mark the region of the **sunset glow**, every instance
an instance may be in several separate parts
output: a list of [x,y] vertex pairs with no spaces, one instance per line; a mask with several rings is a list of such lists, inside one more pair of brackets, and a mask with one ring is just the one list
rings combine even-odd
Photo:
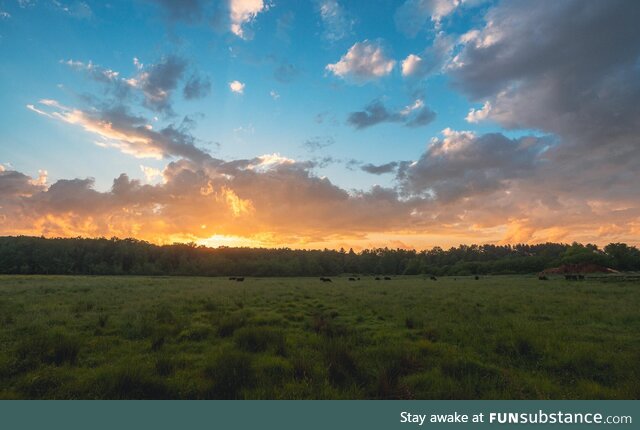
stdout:
[[0,235],[30,235],[52,237],[131,237],[156,243],[191,242],[209,246],[228,246],[361,249],[375,247],[419,249],[468,243],[619,242],[640,245],[640,30],[637,3],[618,1],[563,1],[551,6],[546,2],[444,0],[387,2],[233,0],[228,2],[164,1],[85,3],[81,13],[56,1],[6,1],[0,4],[0,48],[3,52],[0,85]]

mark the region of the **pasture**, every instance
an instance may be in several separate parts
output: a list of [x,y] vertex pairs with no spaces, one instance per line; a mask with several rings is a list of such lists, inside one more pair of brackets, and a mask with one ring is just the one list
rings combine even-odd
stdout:
[[514,399],[640,399],[640,282],[592,279],[577,282],[554,279],[539,281],[536,276],[445,277],[435,280],[415,276],[376,281],[370,275],[351,282],[345,275],[323,283],[317,278],[247,278],[241,283],[224,278],[168,277],[0,276],[0,399],[10,399]]

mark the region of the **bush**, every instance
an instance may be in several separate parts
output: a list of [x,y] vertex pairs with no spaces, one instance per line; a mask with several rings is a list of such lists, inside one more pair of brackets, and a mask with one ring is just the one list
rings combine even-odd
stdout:
[[23,367],[30,368],[35,367],[40,364],[52,364],[59,366],[66,363],[72,365],[76,363],[80,348],[80,342],[76,339],[58,331],[49,333],[40,333],[27,338],[19,344],[16,353],[17,359]]
[[134,363],[127,363],[120,366],[101,371],[94,382],[92,390],[95,390],[95,398],[114,399],[147,399],[152,400],[171,399],[172,395],[166,386],[152,374],[151,370]]
[[212,381],[212,385],[206,394],[206,398],[219,399],[240,399],[243,389],[251,386],[254,382],[254,373],[251,366],[251,356],[243,352],[233,350],[229,350],[222,353],[209,365],[205,369],[205,376]]
[[283,356],[285,352],[285,340],[282,333],[265,327],[246,327],[237,330],[234,337],[236,345],[241,349],[248,352],[263,352],[270,348],[275,352]]

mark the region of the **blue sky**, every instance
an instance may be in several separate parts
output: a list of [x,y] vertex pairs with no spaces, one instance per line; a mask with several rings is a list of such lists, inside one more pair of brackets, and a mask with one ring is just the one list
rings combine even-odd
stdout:
[[[159,240],[200,240],[228,235],[267,245],[316,246],[335,243],[386,244],[384,238],[406,247],[468,241],[606,240],[638,237],[636,198],[625,186],[637,173],[634,140],[638,52],[633,46],[637,32],[625,17],[634,15],[635,7],[623,2],[595,1],[588,6],[572,0],[545,5],[523,1],[443,0],[368,1],[318,0],[306,2],[281,0],[150,0],[101,2],[66,0],[0,0],[0,173],[39,188],[15,194],[3,208],[25,207],[25,200],[52,202],[54,191],[75,184],[98,199],[113,201],[117,196],[113,180],[123,175],[146,198],[117,210],[138,211],[143,219],[176,226],[183,213],[161,198],[186,171],[200,175],[203,182],[213,184],[218,201],[247,203],[255,229],[237,227],[248,223],[230,208],[234,220],[215,220],[226,227],[212,228],[205,215]],[[113,235],[136,235],[138,230],[123,225],[148,225],[131,219],[115,229],[115,215],[83,214],[56,201],[55,209],[34,206],[30,225],[7,227],[5,233]],[[316,191],[325,204],[350,213],[341,225],[300,213],[309,223],[288,221],[279,226],[274,204],[314,207]],[[265,185],[277,175],[287,186],[282,195],[265,196],[274,185]],[[601,41],[591,39],[589,30],[599,26]],[[373,220],[377,208],[389,204],[388,212]],[[306,190],[296,201],[286,199],[298,190]],[[192,207],[172,200],[186,214]],[[604,137],[607,130],[621,130],[620,135]],[[616,209],[615,215],[601,209],[606,205]],[[88,222],[95,223],[89,232],[81,228]],[[594,165],[589,176],[581,166]],[[265,208],[253,194],[265,197]],[[618,153],[625,163],[611,159]]]
[[[423,82],[409,82],[402,76],[399,63],[409,54],[422,51],[433,42],[436,30],[427,26],[414,37],[408,37],[399,31],[393,19],[398,2],[381,2],[372,8],[367,2],[351,2],[340,6],[345,22],[339,40],[332,40],[319,12],[322,2],[275,1],[246,25],[253,33],[250,40],[213,28],[204,19],[197,23],[173,22],[162,8],[152,2],[68,3],[68,8],[92,11],[77,16],[45,1],[33,2],[25,7],[5,1],[1,9],[12,16],[2,21],[1,28],[3,57],[1,106],[8,115],[2,117],[0,158],[22,171],[35,173],[45,168],[53,180],[70,176],[94,176],[100,189],[110,188],[113,178],[123,171],[142,178],[137,165],[141,162],[90,144],[91,134],[40,117],[23,107],[42,99],[55,99],[66,105],[76,106],[83,94],[101,94],[102,86],[62,62],[70,60],[93,63],[128,76],[135,75],[134,57],[146,64],[156,62],[166,55],[178,55],[188,59],[190,69],[210,78],[211,94],[199,100],[185,101],[178,93],[174,100],[175,116],[167,117],[142,108],[135,111],[150,116],[158,116],[160,123],[175,122],[187,114],[198,122],[193,133],[213,152],[224,158],[249,158],[269,152],[297,159],[330,156],[337,159],[382,164],[391,159],[413,160],[443,128],[474,129],[464,119],[470,107],[476,105],[452,90],[445,76],[436,75]],[[389,57],[397,62],[392,73],[374,82],[353,84],[326,72],[325,65],[337,62],[352,45],[363,40],[381,40]],[[383,99],[390,107],[401,108],[412,103],[418,91],[423,92],[425,101],[436,113],[435,121],[423,127],[407,128],[391,123],[354,131],[345,121],[351,111],[359,111],[373,99]],[[373,183],[388,183],[393,179],[362,174],[333,163],[318,172],[329,175],[342,186],[364,188]],[[475,15],[461,13],[448,26],[453,33],[464,33]],[[231,93],[227,84],[235,79],[245,84],[244,94]],[[330,146],[311,152],[303,145],[309,140],[318,140]],[[291,74],[277,79],[276,72],[282,66],[291,68]],[[164,167],[161,162],[146,162],[158,168]]]

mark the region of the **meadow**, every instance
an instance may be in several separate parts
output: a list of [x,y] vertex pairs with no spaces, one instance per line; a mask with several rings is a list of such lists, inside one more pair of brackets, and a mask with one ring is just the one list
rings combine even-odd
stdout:
[[437,281],[421,276],[394,277],[386,282],[362,276],[360,281],[350,281],[345,277],[333,277],[331,282],[322,282],[316,278],[247,278],[241,283],[224,278],[172,277],[0,276],[0,399],[502,399],[639,399],[640,395],[640,283],[606,278],[569,281],[560,278],[541,281],[533,276],[440,277]]

